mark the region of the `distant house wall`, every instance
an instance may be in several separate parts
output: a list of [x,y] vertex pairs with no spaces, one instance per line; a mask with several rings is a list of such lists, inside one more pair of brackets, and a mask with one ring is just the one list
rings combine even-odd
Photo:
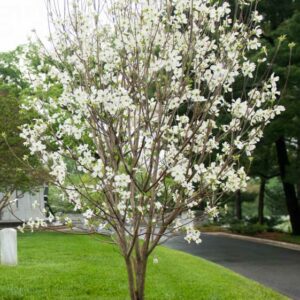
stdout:
[[[10,205],[10,208],[4,208],[0,216],[0,223],[21,222],[20,220],[27,221],[31,218],[35,219],[37,217],[41,218],[45,218],[43,211],[45,207],[44,198],[44,188],[40,188],[39,190],[32,193],[27,192],[22,194],[21,192],[14,192],[11,197],[11,200],[18,199],[14,203]],[[33,204],[36,201],[40,205],[34,208]],[[0,200],[2,196],[0,192]]]

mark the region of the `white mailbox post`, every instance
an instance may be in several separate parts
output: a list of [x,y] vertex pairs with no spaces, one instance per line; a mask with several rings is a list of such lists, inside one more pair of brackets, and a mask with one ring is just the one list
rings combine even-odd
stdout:
[[17,254],[17,232],[16,230],[11,228],[6,228],[8,229],[2,229],[0,232],[0,254],[1,264],[4,265],[9,265],[13,266],[17,265],[18,261]]

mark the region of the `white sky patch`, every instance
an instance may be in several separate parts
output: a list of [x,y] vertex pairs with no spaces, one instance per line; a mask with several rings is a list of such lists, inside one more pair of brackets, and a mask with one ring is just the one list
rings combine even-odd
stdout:
[[27,43],[28,39],[28,36],[32,34],[32,30],[35,29],[39,37],[43,39],[48,35],[48,26],[46,4],[44,0],[0,0],[0,52],[14,50],[19,45]]

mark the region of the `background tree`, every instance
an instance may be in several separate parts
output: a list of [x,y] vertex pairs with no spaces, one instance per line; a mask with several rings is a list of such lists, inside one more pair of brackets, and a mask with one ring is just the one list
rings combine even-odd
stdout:
[[[297,194],[296,187],[300,181],[299,172],[299,161],[297,160],[298,150],[297,142],[299,139],[299,110],[300,112],[299,91],[298,87],[300,75],[299,68],[299,37],[296,31],[300,29],[298,8],[299,10],[299,1],[281,1],[274,0],[270,1],[260,1],[259,8],[264,15],[264,33],[265,43],[269,52],[276,53],[276,58],[272,65],[273,70],[279,75],[282,93],[281,102],[286,108],[285,112],[274,122],[266,129],[264,138],[259,148],[254,157],[255,167],[253,171],[253,175],[261,177],[261,190],[263,191],[264,180],[276,174],[280,175],[285,195],[286,205],[291,219],[293,234],[300,234],[300,212]],[[259,211],[261,221],[262,219],[262,195],[260,193]],[[282,41],[282,46],[277,50],[280,37],[287,36]],[[277,158],[273,156],[274,148],[277,153]],[[277,160],[277,170],[273,169]],[[291,56],[291,49],[293,52]]]
[[39,186],[43,185],[44,181],[44,172],[38,167],[37,160],[31,157],[29,162],[22,161],[24,156],[29,156],[29,151],[23,144],[24,140],[20,138],[21,126],[28,120],[28,116],[21,113],[20,104],[21,94],[26,90],[26,85],[21,79],[20,72],[15,68],[16,52],[0,53],[0,109],[1,113],[0,124],[0,190],[1,194],[0,201],[0,214],[5,207],[9,206],[14,199],[11,195],[16,191],[22,192],[29,191],[33,191]]

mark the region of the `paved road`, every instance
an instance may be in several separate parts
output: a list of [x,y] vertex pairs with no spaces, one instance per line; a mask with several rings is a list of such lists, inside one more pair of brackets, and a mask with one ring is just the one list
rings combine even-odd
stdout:
[[184,240],[182,236],[175,237],[166,242],[166,246],[179,250],[201,257],[221,265],[247,277],[257,281],[294,299],[300,300],[300,251],[286,249],[274,246],[228,237],[206,234],[202,234],[202,243],[198,245],[194,244],[189,244]]

